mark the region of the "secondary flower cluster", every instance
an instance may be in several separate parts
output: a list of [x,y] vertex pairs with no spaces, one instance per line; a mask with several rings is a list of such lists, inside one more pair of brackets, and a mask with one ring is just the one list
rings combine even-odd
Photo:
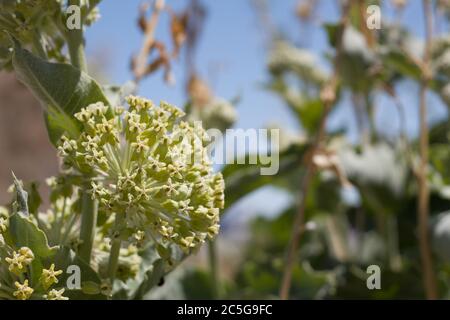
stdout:
[[[63,49],[67,36],[70,31],[67,27],[67,23],[71,15],[67,14],[71,2],[64,0],[1,0],[0,5],[1,18],[0,21],[0,69],[5,68],[9,69],[11,62],[10,39],[8,34],[12,35],[24,46],[28,47],[32,52],[41,56],[45,55],[49,59],[55,60],[66,63],[67,59],[63,53]],[[93,1],[88,1],[82,0],[79,5],[83,16],[82,23],[87,26],[93,24],[99,17],[99,12]]]
[[147,237],[162,245],[174,243],[186,251],[195,248],[207,239],[215,236],[219,229],[219,211],[224,205],[224,185],[222,175],[213,173],[206,147],[209,138],[203,129],[181,120],[184,115],[182,111],[163,101],[158,108],[149,100],[133,96],[126,98],[130,109],[117,108],[113,111],[102,103],[91,104],[74,115],[84,128],[82,134],[75,139],[63,136],[60,143],[59,152],[68,171],[88,178],[93,199],[98,199],[102,209],[109,214],[124,215],[126,223],[123,228],[131,229],[138,238]]
[[[5,258],[5,260],[8,265],[8,270],[15,275],[23,279],[29,267],[35,258],[34,254],[30,248],[26,247],[21,247],[17,252],[13,251],[10,256]],[[55,265],[52,263],[49,269],[43,269],[39,280],[41,286],[47,291],[53,285],[58,283],[58,276],[62,275],[62,270],[55,270]],[[30,299],[34,292],[34,290],[30,285],[28,279],[24,279],[22,283],[18,281],[13,282],[16,289],[13,293],[13,296],[20,300],[26,300]],[[64,289],[59,290],[52,289],[43,297],[49,300],[68,300],[68,298],[63,296]]]
[[197,121],[202,121],[203,126],[205,129],[209,129],[213,128],[218,129],[223,132],[227,129],[233,126],[237,118],[237,114],[234,106],[229,102],[222,98],[214,97],[204,105],[195,104],[193,100],[190,110],[188,120],[192,122]]
[[288,72],[292,72],[296,74],[301,78],[310,81],[314,84],[322,85],[327,79],[327,74],[322,69],[318,68],[316,58],[312,53],[307,50],[294,47],[286,42],[280,41],[275,46],[269,57],[268,66],[272,74],[279,75]]

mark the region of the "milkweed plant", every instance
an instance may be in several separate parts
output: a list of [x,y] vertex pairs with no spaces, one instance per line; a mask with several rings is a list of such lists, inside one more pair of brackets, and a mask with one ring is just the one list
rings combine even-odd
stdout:
[[[218,234],[220,210],[224,208],[224,182],[221,173],[214,173],[207,149],[209,138],[201,125],[195,124],[178,108],[164,101],[158,105],[147,99],[126,94],[126,88],[99,85],[88,73],[84,50],[83,30],[99,17],[97,7],[99,0],[66,1],[62,0],[0,0],[0,68],[13,71],[42,104],[49,136],[57,151],[61,166],[58,176],[48,178],[46,182],[51,191],[47,212],[42,212],[41,200],[35,185],[22,182],[13,175],[13,184],[11,188],[14,198],[9,207],[0,207],[0,299],[38,299],[57,300],[80,299],[141,299],[184,259]],[[69,29],[69,19],[76,26],[77,13],[80,25]]]

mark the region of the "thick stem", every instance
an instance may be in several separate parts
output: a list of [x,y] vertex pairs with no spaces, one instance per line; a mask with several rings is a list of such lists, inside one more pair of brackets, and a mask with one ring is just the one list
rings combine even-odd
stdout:
[[289,297],[289,293],[291,285],[292,277],[292,271],[296,261],[296,255],[298,248],[301,235],[303,229],[304,221],[304,216],[306,201],[310,187],[311,182],[314,175],[315,169],[312,161],[308,161],[308,165],[304,174],[302,183],[301,192],[301,197],[300,202],[293,226],[290,243],[289,244],[286,259],[285,269],[284,269],[280,291],[280,298],[283,300],[287,300]]
[[343,5],[339,31],[337,35],[336,50],[336,55],[334,61],[334,68],[332,76],[321,92],[321,98],[324,109],[316,136],[310,151],[306,156],[306,170],[301,183],[300,198],[300,202],[294,222],[290,241],[287,250],[286,260],[280,290],[280,298],[284,300],[288,299],[291,285],[292,275],[292,271],[296,261],[296,255],[298,250],[300,238],[303,230],[306,202],[309,191],[316,169],[313,160],[314,154],[320,149],[326,134],[326,121],[331,108],[335,102],[338,83],[338,73],[342,52],[342,42],[343,34],[348,23],[348,19],[350,7],[349,2]]
[[82,212],[80,232],[80,238],[82,242],[79,251],[79,255],[85,262],[90,263],[91,256],[97,220],[98,206],[98,200],[92,200],[90,195],[85,187],[82,193]]
[[[66,36],[71,63],[75,67],[87,73],[87,64],[85,54],[84,45],[83,28],[82,24],[79,29],[67,30],[66,32]],[[72,0],[68,2],[72,5],[80,6],[80,0]]]
[[87,72],[87,64],[84,51],[84,47],[82,33],[77,30],[73,30],[69,32],[68,39],[68,46],[70,58],[72,65],[77,68],[83,71]]
[[208,242],[208,254],[210,271],[211,277],[212,287],[212,291],[213,299],[220,299],[221,295],[221,288],[219,276],[219,272],[218,267],[219,269],[216,247],[217,246],[216,241],[212,241]]
[[427,119],[425,98],[426,94],[426,90],[422,88],[420,96],[420,162],[418,182],[419,184],[418,209],[418,219],[419,239],[421,259],[423,274],[423,280],[427,299],[437,299],[437,291],[436,280],[434,275],[434,271],[428,231],[429,219],[429,187],[427,177],[428,151],[428,131],[426,123]]
[[119,258],[121,245],[121,239],[120,230],[121,226],[124,221],[124,215],[122,214],[116,214],[115,229],[114,239],[112,239],[111,249],[110,254],[108,266],[108,276],[111,282],[111,285],[113,285],[114,280],[116,273],[118,265]]
[[121,240],[119,239],[114,239],[112,242],[111,250],[109,259],[108,270],[108,276],[112,283],[114,280],[117,269],[119,259],[121,244]]
[[430,55],[432,31],[432,12],[430,0],[423,0],[423,4],[425,20],[425,26],[426,38],[423,62],[422,78],[419,96],[420,102],[420,144],[419,148],[420,154],[420,164],[418,170],[418,182],[419,186],[418,205],[418,218],[419,242],[423,275],[423,281],[427,299],[438,299],[438,294],[437,285],[433,267],[433,263],[428,230],[429,222],[429,189],[427,173],[429,146],[429,142],[427,120],[427,115],[426,94],[431,76],[430,67]]

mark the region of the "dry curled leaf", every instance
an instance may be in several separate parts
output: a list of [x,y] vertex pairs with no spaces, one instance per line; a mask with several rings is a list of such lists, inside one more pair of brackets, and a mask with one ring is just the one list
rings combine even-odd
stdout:
[[[132,58],[131,63],[131,68],[136,80],[138,81],[164,67],[164,78],[167,83],[173,83],[173,77],[171,70],[170,62],[171,58],[163,42],[155,40],[155,30],[158,23],[160,13],[164,10],[165,2],[164,0],[156,0],[153,6],[153,11],[149,18],[146,17],[147,13],[150,8],[148,3],[141,5],[139,12],[138,24],[144,35],[144,42],[138,55]],[[155,50],[157,54],[156,58],[150,59]]]
[[312,2],[306,1],[302,1],[298,3],[296,10],[296,14],[299,18],[300,20],[305,21],[309,20],[311,17],[313,9],[314,3]]
[[187,38],[188,16],[187,12],[184,12],[179,15],[171,12],[171,20],[170,24],[171,26],[171,34],[174,48],[172,56],[177,57],[183,44],[184,44]]

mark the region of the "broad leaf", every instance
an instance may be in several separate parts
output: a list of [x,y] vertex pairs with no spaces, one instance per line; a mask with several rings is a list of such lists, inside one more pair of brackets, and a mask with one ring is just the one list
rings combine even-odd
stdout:
[[68,64],[54,63],[50,63],[37,57],[30,52],[22,48],[18,42],[14,39],[14,44],[13,65],[19,80],[25,84],[39,100],[44,107],[46,119],[50,139],[54,145],[65,131],[71,136],[76,137],[80,132],[79,126],[72,116],[81,109],[92,103],[102,102],[109,106],[108,101],[97,82],[81,71]]
[[264,186],[277,183],[281,179],[291,175],[300,167],[304,153],[304,146],[292,145],[287,149],[279,154],[279,169],[276,176],[261,175],[261,167],[265,167],[259,163],[254,165],[248,163],[250,155],[246,155],[244,164],[239,164],[239,160],[236,164],[229,164],[224,167],[222,171],[224,177],[226,189],[225,190],[225,202],[226,208],[230,207],[241,198],[258,189]]
[[21,212],[19,211],[11,216],[9,220],[10,221],[9,236],[10,239],[16,249],[20,249],[22,247],[28,247],[33,251],[35,258],[31,265],[31,279],[32,283],[37,283],[43,268],[43,260],[50,258],[55,254],[57,247],[50,248],[48,244],[47,238],[43,231],[38,228],[32,221]]
[[[54,263],[59,270],[63,270],[63,273],[59,279],[59,283],[61,286],[66,288],[64,295],[72,299],[106,299],[106,296],[101,291],[101,280],[96,272],[86,263],[81,259],[70,249],[66,247],[61,247],[51,262]],[[73,273],[67,272],[69,266],[76,266],[80,268],[81,284],[81,289],[75,289],[71,290],[66,287],[67,282]]]

